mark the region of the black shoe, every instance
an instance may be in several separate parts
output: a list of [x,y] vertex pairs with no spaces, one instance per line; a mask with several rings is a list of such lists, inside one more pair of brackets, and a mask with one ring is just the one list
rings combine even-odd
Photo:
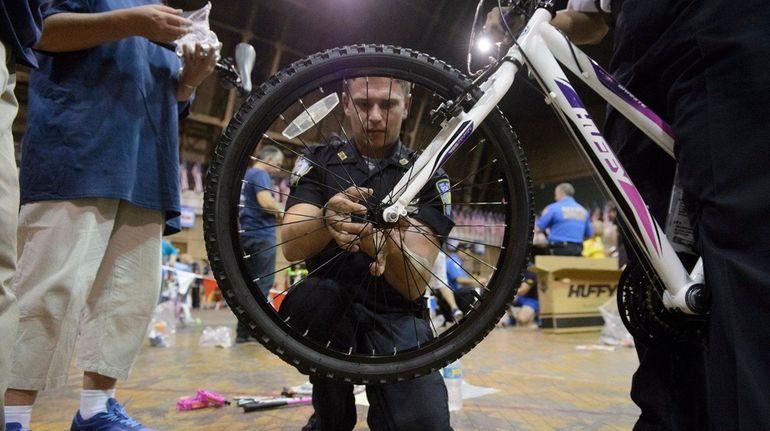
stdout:
[[316,423],[316,417],[314,412],[309,418],[307,424],[301,428],[301,431],[313,431],[318,430]]

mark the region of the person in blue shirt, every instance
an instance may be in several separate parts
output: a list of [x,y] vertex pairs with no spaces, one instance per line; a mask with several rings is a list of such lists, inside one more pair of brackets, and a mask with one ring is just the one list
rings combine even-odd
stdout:
[[182,63],[174,53],[153,42],[169,43],[189,32],[192,23],[181,16],[181,11],[147,0],[69,0],[45,11],[41,40],[36,44],[38,69],[30,75],[28,125],[23,145],[20,171],[21,205],[18,234],[20,255],[13,285],[21,315],[5,404],[21,410],[10,427],[28,428],[32,407],[39,391],[64,385],[77,339],[77,365],[84,370],[80,407],[72,422],[71,430],[147,430],[128,416],[114,397],[116,381],[127,377],[142,343],[160,288],[161,236],[165,221],[179,215],[178,152],[178,121],[187,108],[194,90],[213,70],[216,60],[199,45],[193,50],[185,49]]
[[463,256],[469,256],[469,251],[470,247],[468,243],[461,242],[454,247],[454,251],[450,253],[446,262],[447,281],[454,294],[457,305],[461,314],[453,310],[453,316],[457,321],[470,311],[472,305],[477,300],[478,294],[475,289],[486,283],[486,278],[478,275],[473,275],[463,262],[466,260]]
[[[279,172],[283,159],[283,153],[276,147],[272,145],[264,145],[258,153],[256,159],[251,168],[247,169],[241,193],[241,206],[239,218],[241,232],[241,242],[245,255],[250,256],[246,260],[252,279],[260,278],[256,283],[257,290],[252,293],[267,297],[275,279],[276,245],[276,224],[283,218],[283,212],[279,203],[274,199],[272,189],[273,184],[271,176]],[[247,325],[240,321],[237,326],[236,337],[236,344],[252,340],[256,341]]]
[[544,210],[536,224],[537,229],[548,233],[549,251],[551,255],[576,256],[582,256],[583,240],[592,236],[593,232],[589,212],[574,200],[575,188],[569,183],[560,183],[554,190],[555,203],[548,205]]
[[[16,81],[15,68],[17,63],[36,68],[37,63],[31,49],[40,38],[42,22],[42,12],[50,2],[31,0],[22,2],[0,2],[0,340],[12,340],[17,331],[18,315],[15,297],[10,288],[16,265],[17,238],[16,234],[19,200],[18,176],[15,160],[12,126],[18,110],[18,104],[14,91]],[[11,348],[2,348],[0,352],[0,394],[5,392],[10,364]],[[0,406],[0,424],[5,424],[4,409]]]
[[515,316],[516,324],[522,327],[537,327],[537,319],[539,312],[538,285],[536,272],[532,271],[532,264],[530,263],[528,268],[525,272],[513,304],[514,307],[520,307]]
[[172,243],[165,239],[162,239],[161,244],[162,265],[174,266],[177,261],[179,257],[179,249],[175,248]]

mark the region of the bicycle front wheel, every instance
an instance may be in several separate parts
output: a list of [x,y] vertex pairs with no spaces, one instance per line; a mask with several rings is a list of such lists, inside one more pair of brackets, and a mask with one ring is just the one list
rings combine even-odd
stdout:
[[[331,343],[335,330],[316,337],[303,326],[281,315],[278,304],[306,281],[319,276],[348,279],[350,268],[333,263],[351,254],[345,248],[334,249],[323,271],[307,259],[291,262],[283,258],[282,252],[302,245],[303,238],[274,238],[261,250],[250,250],[247,244],[254,233],[240,218],[248,205],[241,202],[241,190],[251,182],[246,175],[259,150],[268,144],[278,148],[288,159],[297,159],[314,151],[315,146],[350,140],[355,125],[345,111],[345,93],[350,93],[350,82],[360,79],[386,78],[394,86],[408,84],[409,112],[401,128],[400,139],[406,153],[396,164],[409,166],[441,128],[430,120],[430,112],[444,102],[455,100],[471,82],[460,72],[435,58],[407,49],[372,44],[331,49],[298,61],[272,77],[252,93],[231,122],[217,146],[208,172],[204,208],[205,240],[212,267],[225,298],[235,314],[254,331],[260,343],[303,372],[362,384],[390,382],[413,378],[435,371],[472,349],[489,333],[505,312],[521,281],[521,272],[527,262],[532,233],[531,183],[526,162],[515,133],[499,111],[495,109],[468,139],[442,165],[450,182],[443,182],[440,203],[433,199],[412,201],[412,212],[419,214],[421,208],[438,207],[455,222],[452,230],[442,234],[417,229],[446,254],[454,253],[462,259],[461,274],[468,298],[457,298],[466,311],[460,320],[449,314],[445,326],[422,316],[424,302],[415,300],[406,314],[414,317],[404,331],[420,331],[419,326],[428,325],[433,335],[428,339],[395,333],[391,314],[380,313],[388,304],[349,302],[339,317],[362,307],[375,318],[371,323],[359,315],[349,340],[360,340],[376,325],[387,349],[362,349],[360,344]],[[344,190],[357,173],[330,169],[322,164],[301,159],[307,165],[292,168],[272,167],[289,182],[296,182],[307,169],[315,169],[328,180],[317,187],[326,197]],[[367,292],[368,298],[379,298],[378,290],[387,289],[383,278],[366,275],[354,289]],[[253,259],[277,253],[275,266],[254,274]],[[421,280],[429,292],[450,286],[440,274],[431,273],[438,281]],[[258,290],[275,275],[278,288],[265,298]],[[369,182],[376,185],[385,169],[372,168],[370,159]],[[357,156],[351,148],[336,154],[340,161]],[[282,220],[261,228],[283,232]],[[277,200],[284,200],[289,193],[284,187],[275,193]],[[482,95],[476,89],[467,99],[470,104]],[[297,276],[285,276],[289,269],[308,272]],[[362,222],[385,228],[367,215]],[[364,98],[354,102],[364,110],[369,102]],[[403,338],[421,340],[404,346]],[[361,166],[350,163],[350,170]]]

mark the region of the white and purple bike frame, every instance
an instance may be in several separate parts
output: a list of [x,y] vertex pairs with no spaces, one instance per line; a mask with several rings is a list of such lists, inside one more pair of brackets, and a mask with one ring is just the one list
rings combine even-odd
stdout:
[[607,191],[615,202],[633,240],[665,286],[663,297],[664,306],[690,314],[698,314],[688,302],[688,292],[691,287],[704,285],[703,261],[698,261],[692,272],[688,273],[660,226],[655,222],[637,189],[607,143],[562,70],[559,63],[575,74],[672,157],[674,140],[671,127],[623,87],[608,73],[570,42],[565,35],[550,24],[551,12],[542,8],[536,10],[514,45],[507,54],[511,61],[504,61],[490,77],[480,85],[483,95],[469,111],[460,113],[443,123],[441,130],[410,169],[382,202],[388,206],[382,215],[388,223],[408,214],[406,208],[441,165],[471,134],[495,107],[512,85],[520,64],[526,64],[541,86],[559,117],[590,161]]

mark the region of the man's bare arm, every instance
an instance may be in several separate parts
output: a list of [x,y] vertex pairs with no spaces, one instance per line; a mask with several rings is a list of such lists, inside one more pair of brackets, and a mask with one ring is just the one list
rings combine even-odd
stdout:
[[556,16],[551,22],[551,24],[563,31],[573,43],[580,45],[583,44],[598,44],[605,36],[610,29],[600,13],[587,13],[570,10],[563,10],[558,12]]
[[262,190],[256,193],[257,201],[263,211],[276,215],[282,213],[282,209],[280,205],[273,196],[272,191],[268,190]]
[[322,218],[322,209],[314,205],[305,203],[299,203],[288,208],[284,217],[283,223],[280,227],[281,248],[284,255],[289,261],[300,261],[311,257],[321,252],[332,239],[331,235]]
[[132,36],[141,36],[156,42],[172,42],[190,31],[193,22],[181,16],[182,11],[161,5],[146,5],[136,7],[97,13],[75,13],[65,12],[52,15],[44,20],[41,38],[35,49],[48,52],[66,52],[87,49],[106,43]]

